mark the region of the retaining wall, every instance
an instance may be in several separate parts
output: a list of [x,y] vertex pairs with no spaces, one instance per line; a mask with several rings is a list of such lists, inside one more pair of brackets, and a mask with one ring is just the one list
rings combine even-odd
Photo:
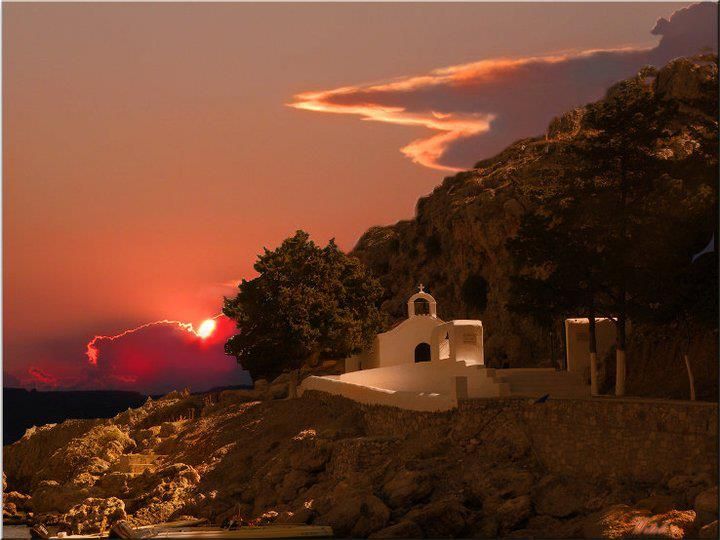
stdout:
[[[529,441],[533,454],[549,472],[584,478],[624,479],[652,483],[680,474],[710,474],[717,482],[718,442],[718,404],[712,403],[610,398],[586,399],[551,399],[544,403],[518,398],[463,400],[457,409],[440,412],[409,411],[393,407],[360,404],[367,434],[373,436],[405,436],[423,429],[439,437],[448,437],[448,444],[472,437],[483,438],[483,433],[504,431],[507,437],[522,437]],[[344,399],[309,391],[308,396],[326,400]]]

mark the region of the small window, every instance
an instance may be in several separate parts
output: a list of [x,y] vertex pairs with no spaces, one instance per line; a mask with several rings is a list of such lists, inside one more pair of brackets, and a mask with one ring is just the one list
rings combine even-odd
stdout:
[[416,346],[414,354],[415,356],[415,362],[429,362],[431,359],[431,349],[429,343],[421,343]]

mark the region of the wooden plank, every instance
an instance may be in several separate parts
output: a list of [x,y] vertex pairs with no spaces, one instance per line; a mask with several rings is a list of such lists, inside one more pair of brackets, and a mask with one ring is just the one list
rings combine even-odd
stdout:
[[170,522],[165,522],[152,525],[147,525],[136,527],[134,529],[159,529],[193,527],[201,525],[208,522],[207,518],[199,518],[197,519],[178,520]]
[[[299,525],[275,525],[247,526],[234,530],[229,530],[218,527],[193,527],[192,524],[178,527],[177,524],[184,521],[178,521],[149,526],[143,526],[142,529],[155,528],[159,533],[152,538],[206,538],[229,539],[248,539],[257,538],[280,539],[307,538],[332,538],[333,534],[331,527],[325,526]],[[62,538],[69,540],[108,538],[107,532],[106,534],[68,535]],[[60,540],[56,535],[50,538]]]
[[323,526],[272,525],[252,527],[248,526],[233,530],[209,527],[197,527],[190,529],[178,529],[159,532],[155,538],[217,538],[234,539],[267,538],[283,539],[300,538],[332,538],[332,528]]

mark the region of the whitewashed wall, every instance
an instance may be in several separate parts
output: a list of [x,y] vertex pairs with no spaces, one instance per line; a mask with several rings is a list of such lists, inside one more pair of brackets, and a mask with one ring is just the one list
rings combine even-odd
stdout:
[[444,322],[442,320],[429,316],[416,316],[402,322],[401,324],[385,333],[378,334],[375,354],[360,366],[364,370],[379,367],[385,367],[403,364],[415,364],[414,354],[416,346],[421,343],[429,344],[433,328]]

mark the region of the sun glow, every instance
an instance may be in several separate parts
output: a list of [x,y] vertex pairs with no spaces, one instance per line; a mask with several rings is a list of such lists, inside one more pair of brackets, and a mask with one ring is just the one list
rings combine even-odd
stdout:
[[175,326],[203,340],[211,336],[214,332],[217,325],[216,321],[222,314],[220,313],[209,319],[204,320],[196,330],[192,323],[165,319],[151,322],[132,328],[126,330],[114,335],[96,335],[86,344],[86,355],[91,365],[97,365],[99,354],[98,343],[102,341],[113,341],[147,328],[159,325],[166,325]]
[[202,339],[208,338],[215,330],[217,325],[215,319],[207,319],[201,323],[197,331],[197,335]]

